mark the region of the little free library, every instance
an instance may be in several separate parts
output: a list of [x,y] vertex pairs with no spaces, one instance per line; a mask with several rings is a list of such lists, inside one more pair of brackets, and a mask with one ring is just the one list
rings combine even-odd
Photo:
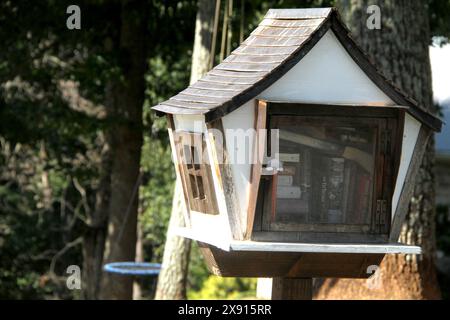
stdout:
[[210,271],[221,276],[292,278],[334,277],[341,278],[368,278],[367,267],[380,264],[385,254],[421,254],[421,248],[397,243],[413,190],[415,180],[428,139],[436,131],[440,131],[442,122],[386,79],[354,41],[334,8],[315,9],[272,9],[246,40],[222,62],[197,82],[175,96],[152,108],[159,114],[167,117],[171,145],[178,178],[181,182],[187,210],[185,217],[186,227],[179,229],[177,234],[198,241]]

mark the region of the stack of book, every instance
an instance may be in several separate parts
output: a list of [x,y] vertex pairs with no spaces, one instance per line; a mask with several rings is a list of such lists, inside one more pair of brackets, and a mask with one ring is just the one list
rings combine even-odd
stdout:
[[367,152],[369,140],[348,133],[341,137],[341,141],[333,139],[325,140],[315,138],[306,133],[296,133],[289,131],[281,131],[280,136],[282,144],[280,149],[284,152],[279,155],[283,170],[277,177],[275,188],[276,192],[275,213],[276,220],[293,221],[304,223],[339,224],[361,225],[369,223],[369,210],[371,201],[373,156]]

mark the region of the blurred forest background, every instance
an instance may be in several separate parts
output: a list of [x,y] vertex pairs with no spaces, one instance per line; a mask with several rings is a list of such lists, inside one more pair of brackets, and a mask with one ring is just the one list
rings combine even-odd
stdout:
[[[161,263],[171,211],[175,178],[164,118],[156,118],[149,108],[182,90],[189,84],[198,5],[198,0],[128,0],[81,0],[75,2],[81,9],[81,30],[68,30],[66,9],[74,1],[58,0],[37,1],[15,0],[0,0],[0,299],[56,299],[109,298],[105,292],[114,287],[115,279],[102,278],[101,265],[109,261],[134,260],[136,242],[138,260]],[[255,296],[256,279],[223,279],[210,276],[194,244],[190,257],[186,296],[191,299],[241,298]],[[229,49],[235,48],[256,26],[269,8],[297,8],[335,5],[333,0],[266,0],[235,0],[229,23]],[[429,43],[436,39],[445,44],[450,33],[450,0],[427,0],[431,32]],[[447,208],[438,212],[437,241],[439,249],[450,256],[450,225],[446,216]],[[66,285],[68,265],[79,265],[83,276],[82,290],[69,290]],[[145,278],[138,281],[142,298],[152,298],[155,293],[155,283]],[[446,276],[438,274],[443,298],[449,298],[450,282]],[[134,228],[137,220],[138,232],[127,232]],[[216,63],[220,58],[220,52],[216,52]]]

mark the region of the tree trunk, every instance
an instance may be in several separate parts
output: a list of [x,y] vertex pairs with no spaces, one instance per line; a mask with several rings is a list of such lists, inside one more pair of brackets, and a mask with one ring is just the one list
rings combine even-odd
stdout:
[[[136,252],[135,262],[144,262],[144,258],[143,237],[143,232],[141,224],[138,220],[137,231]],[[133,288],[133,300],[141,300],[142,298],[142,287],[141,285],[143,280],[142,277],[138,277],[134,279]]]
[[175,228],[184,226],[183,210],[186,210],[182,191],[181,182],[177,181],[175,186],[174,195],[172,206],[172,211],[168,229],[163,258],[162,269],[158,279],[157,288],[155,299],[160,300],[182,300],[186,299],[186,288],[189,260],[191,248],[191,240],[172,234]]
[[198,0],[198,10],[196,19],[196,23],[194,43],[192,61],[190,82],[191,84],[195,82],[208,72],[210,67],[209,63],[211,56],[212,35],[214,26],[215,1],[209,0]]
[[[341,12],[355,39],[372,58],[385,75],[428,110],[434,111],[432,95],[431,70],[429,56],[430,30],[426,2],[419,0],[387,0],[383,1],[367,0],[337,0]],[[430,141],[425,154],[407,217],[399,241],[403,243],[421,246],[424,252],[423,256],[399,255],[387,255],[380,266],[380,287],[367,286],[366,280],[326,280],[317,287],[316,298],[323,299],[440,299],[440,292],[434,267],[435,251],[435,239],[434,178],[433,174],[434,154],[434,142]],[[381,8],[382,26],[381,30],[369,30],[365,24],[368,18],[367,7],[375,4]]]
[[[155,299],[180,300],[186,299],[186,288],[189,260],[191,248],[191,241],[187,239],[176,236],[173,231],[175,228],[184,226],[183,210],[186,210],[180,180],[175,183],[174,197],[172,207],[171,218],[169,224],[163,257],[162,268],[158,281]],[[213,27],[213,19],[215,11],[214,1],[208,0],[199,0],[196,21],[195,35],[190,82],[194,83],[209,70],[209,65],[211,57],[211,46]]]
[[[119,48],[121,57],[120,65],[122,72],[122,78],[115,81],[112,88],[115,126],[111,130],[112,138],[111,147],[113,154],[111,172],[111,185],[108,209],[109,213],[109,219],[104,254],[104,263],[119,261],[134,261],[135,257],[137,224],[139,172],[142,142],[142,111],[145,85],[144,76],[146,68],[144,44],[147,40],[145,36],[146,25],[145,10],[145,2],[137,0],[122,0]],[[132,299],[132,278],[104,273],[101,280],[100,299]]]
[[[88,215],[87,224],[87,230],[83,237],[83,284],[82,289],[84,298],[89,300],[98,299],[102,272],[103,256],[106,234],[108,218],[109,201],[111,190],[111,169],[112,165],[111,138],[111,132],[105,134],[105,139],[101,155],[102,160],[101,163],[100,182],[96,194],[96,201],[94,211]],[[107,99],[105,106],[109,111],[112,107],[110,101],[112,99]],[[110,98],[113,93],[108,90]]]

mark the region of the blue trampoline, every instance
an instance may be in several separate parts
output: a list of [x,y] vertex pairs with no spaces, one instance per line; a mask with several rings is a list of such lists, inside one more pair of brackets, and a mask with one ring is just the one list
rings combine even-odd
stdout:
[[158,276],[160,272],[161,268],[161,264],[154,263],[136,262],[115,262],[106,264],[103,268],[105,272],[107,272],[121,275],[140,276]]

